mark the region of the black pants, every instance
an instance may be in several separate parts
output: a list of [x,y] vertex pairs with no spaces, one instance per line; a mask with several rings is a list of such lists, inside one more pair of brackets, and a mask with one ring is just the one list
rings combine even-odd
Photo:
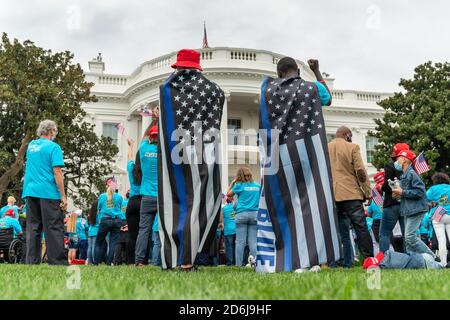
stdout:
[[126,251],[127,243],[125,242],[117,242],[115,247],[114,264],[114,265],[118,265],[125,264],[127,261],[127,255]]
[[356,233],[358,248],[364,258],[371,257],[373,256],[373,246],[372,239],[370,235],[364,215],[364,211],[362,201],[358,200],[351,200],[347,201],[336,202],[337,213],[342,244],[343,244],[344,258],[344,264],[347,268],[351,266],[351,251],[352,251],[349,234],[350,226],[352,226]]
[[127,255],[127,264],[135,264],[135,249],[139,228],[140,214],[141,196],[134,196],[129,199],[126,211],[126,216],[128,227],[128,234]]
[[45,237],[48,262],[49,265],[67,265],[68,263],[64,246],[64,214],[60,207],[60,201],[56,200],[44,199],[31,197],[27,197],[26,201],[27,209],[26,254],[26,264],[39,264],[41,261],[41,235],[43,230],[45,233]]
[[375,219],[377,220],[373,220],[372,229],[376,242],[379,243],[380,237],[380,231],[381,219]]

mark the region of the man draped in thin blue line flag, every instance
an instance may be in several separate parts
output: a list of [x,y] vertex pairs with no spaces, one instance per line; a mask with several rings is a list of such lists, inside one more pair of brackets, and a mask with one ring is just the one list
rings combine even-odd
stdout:
[[158,164],[159,171],[158,180],[158,207],[161,235],[163,269],[179,267],[184,271],[195,270],[194,265],[198,253],[208,251],[214,239],[219,220],[222,197],[221,189],[220,146],[220,127],[225,96],[223,91],[201,73],[200,52],[185,49],[178,52],[177,61],[172,67],[177,69],[160,88],[160,136]]
[[318,60],[309,60],[308,64],[318,81],[308,82],[301,78],[299,69],[295,60],[286,56],[280,60],[277,66],[278,79],[266,77],[263,82],[261,90],[260,119],[260,148],[262,187],[258,217],[258,242],[257,272],[271,272],[294,271],[299,272],[320,270],[319,265],[340,260],[341,252],[339,239],[330,165],[322,107],[331,104],[331,94],[323,79],[319,70]]

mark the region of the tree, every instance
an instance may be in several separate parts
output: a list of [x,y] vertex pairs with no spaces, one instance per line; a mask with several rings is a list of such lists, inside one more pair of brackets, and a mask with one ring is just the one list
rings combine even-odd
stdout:
[[[19,42],[16,38],[12,42],[4,32],[0,46],[0,188],[0,200],[6,192],[14,194],[20,200],[24,170],[24,160],[27,146],[30,140],[36,137],[35,132],[39,122],[45,119],[53,119],[58,125],[59,132],[57,140],[63,148],[66,167],[64,171],[68,193],[79,204],[92,198],[93,189],[88,193],[86,185],[94,186],[100,183],[103,177],[112,171],[112,160],[118,151],[117,147],[111,144],[111,140],[104,137],[98,138],[93,131],[94,126],[83,121],[86,114],[81,104],[98,101],[89,91],[94,84],[86,82],[82,68],[79,64],[73,64],[73,54],[68,51],[55,53],[36,46],[31,41]],[[81,188],[78,194],[76,188]]]
[[395,93],[393,97],[383,100],[379,104],[386,112],[382,119],[375,119],[376,127],[375,132],[368,133],[378,138],[380,144],[375,147],[374,165],[381,169],[388,160],[392,148],[395,143],[403,142],[408,143],[417,154],[423,151],[426,158],[432,169],[424,178],[429,178],[433,172],[443,172],[450,173],[450,116],[450,63],[434,63],[430,61],[415,68],[415,73],[413,79],[401,79],[400,84],[404,89],[405,93]]

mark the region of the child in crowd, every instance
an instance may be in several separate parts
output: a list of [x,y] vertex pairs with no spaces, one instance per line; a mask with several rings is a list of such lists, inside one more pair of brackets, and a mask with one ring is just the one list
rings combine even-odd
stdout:
[[434,255],[430,248],[417,237],[417,232],[424,216],[428,211],[427,200],[425,186],[419,175],[414,170],[412,164],[416,156],[411,150],[406,150],[401,152],[394,164],[395,170],[402,172],[400,179],[400,185],[392,190],[393,197],[400,200],[400,214],[405,217],[405,244],[407,253],[425,253],[434,256]]
[[235,265],[235,248],[236,234],[235,217],[236,213],[233,204],[233,197],[226,197],[226,204],[222,208],[222,217],[223,225],[222,225],[224,232],[225,249],[226,259],[226,265],[229,266]]

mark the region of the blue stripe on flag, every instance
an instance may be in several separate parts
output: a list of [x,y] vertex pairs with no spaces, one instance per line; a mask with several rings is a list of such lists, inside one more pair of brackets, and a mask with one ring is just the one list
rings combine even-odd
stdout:
[[[177,191],[178,198],[180,202],[179,205],[179,217],[177,229],[177,234],[180,244],[179,254],[178,259],[178,264],[181,264],[182,259],[183,245],[183,227],[185,223],[186,217],[186,190],[183,172],[181,166],[173,163],[172,164],[175,175]],[[170,155],[166,155],[171,157],[173,148],[176,146],[176,142],[171,140],[171,136],[175,129],[174,122],[174,117],[173,113],[171,97],[170,92],[170,82],[174,75],[172,75],[165,83],[163,93],[164,107],[165,121],[166,131],[165,129],[166,136],[166,140],[169,144]]]
[[260,251],[264,252],[268,252],[272,253],[274,251],[273,247],[269,247],[257,246],[257,250]]
[[257,243],[262,243],[269,244],[273,245],[274,244],[274,240],[272,239],[260,237],[257,237]]
[[[277,215],[283,239],[284,247],[284,271],[291,271],[292,267],[292,260],[291,235],[288,222],[286,213],[283,201],[276,196],[277,194],[281,195],[279,183],[277,175],[268,175],[267,179],[269,183],[272,195],[273,201]],[[261,106],[260,110],[263,128],[266,130],[267,136],[267,154],[271,149],[271,126],[269,120],[265,99],[265,93],[267,86],[268,81],[268,77],[266,77],[263,83],[261,90]],[[271,155],[271,159],[274,156],[280,156],[278,155]]]

